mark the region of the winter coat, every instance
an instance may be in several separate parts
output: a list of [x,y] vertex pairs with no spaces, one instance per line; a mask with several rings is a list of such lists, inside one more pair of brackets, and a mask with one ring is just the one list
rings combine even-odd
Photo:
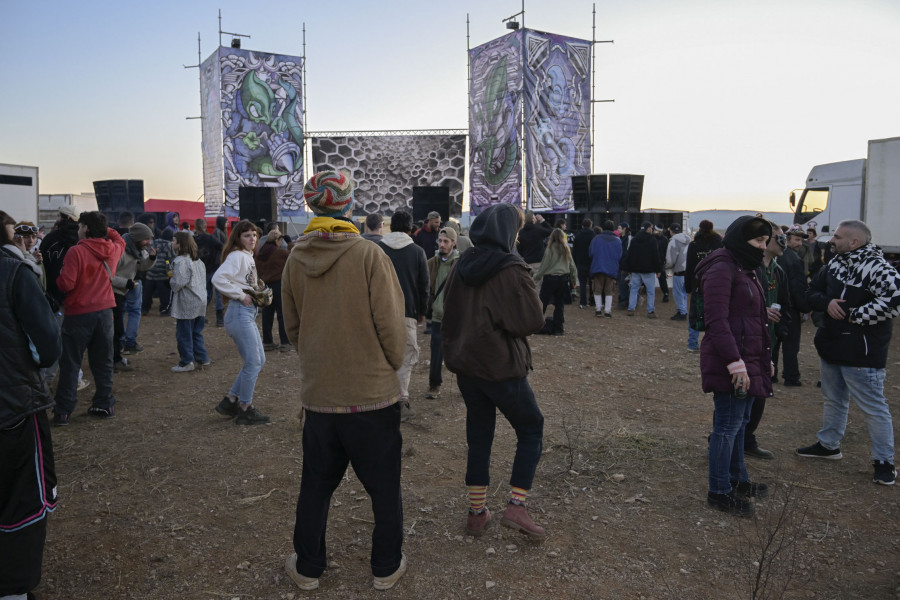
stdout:
[[702,388],[704,392],[729,392],[733,390],[732,378],[727,366],[743,359],[750,379],[749,395],[756,397],[767,397],[772,395],[771,372],[771,355],[764,290],[759,281],[755,272],[746,270],[738,263],[729,250],[721,248],[703,259],[697,267],[696,274],[700,279],[704,301],[706,332],[701,341],[701,370]]
[[542,306],[527,264],[512,252],[518,227],[518,214],[512,205],[502,203],[490,206],[477,217],[470,229],[470,236],[475,246],[461,255],[445,286],[445,308],[441,331],[444,360],[449,370],[454,373],[496,382],[525,377],[532,368],[532,356],[526,337],[541,330],[544,324]]
[[[831,364],[881,369],[885,368],[892,331],[892,319],[900,315],[900,275],[886,260],[878,247],[870,243],[848,253],[838,254],[815,275],[807,292],[807,299],[812,310],[824,312],[824,325],[818,329],[814,340],[819,356]],[[844,299],[842,307],[847,314],[843,320],[835,320],[827,314],[827,307],[832,299]]]
[[429,230],[424,226],[415,232],[414,242],[423,249],[426,259],[434,256],[438,248],[437,242],[439,235],[439,229]]
[[691,242],[688,247],[685,274],[685,289],[689,292],[693,292],[695,285],[695,271],[698,264],[705,258],[715,250],[723,247],[722,237],[716,233],[705,235],[698,233]]
[[203,262],[198,259],[193,261],[189,255],[180,255],[174,259],[173,268],[173,276],[170,281],[172,296],[170,315],[176,319],[194,319],[204,315],[206,311],[206,271]]
[[40,250],[43,258],[43,263],[46,275],[47,293],[61,305],[63,297],[56,284],[56,280],[60,273],[66,252],[79,241],[78,232],[78,224],[67,217],[59,222],[58,226],[45,236],[41,244]]
[[316,412],[355,412],[375,410],[397,403],[399,397],[399,384],[396,371],[402,366],[407,339],[403,293],[390,259],[377,245],[361,238],[354,224],[334,218],[314,217],[291,251],[282,276],[282,298],[285,329],[298,354],[300,400],[306,409]]
[[203,262],[207,272],[210,274],[215,272],[221,262],[221,256],[223,248],[223,243],[215,236],[205,232],[195,236],[195,241],[198,248],[198,258]]
[[790,294],[792,308],[802,313],[808,313],[810,310],[806,296],[806,292],[808,288],[808,280],[805,273],[803,262],[792,248],[786,248],[782,256],[777,259],[778,264],[782,267],[785,273]]
[[51,366],[61,355],[61,343],[59,329],[56,319],[45,298],[38,279],[24,263],[18,259],[1,256],[0,261],[0,338],[3,342],[0,346],[0,429],[8,428],[30,415],[51,407],[53,403],[49,396],[49,387],[38,369]]
[[669,242],[666,252],[665,268],[672,270],[674,275],[679,276],[684,276],[687,266],[687,260],[688,248],[691,241],[690,236],[683,232],[673,235]]
[[592,229],[588,228],[581,228],[575,233],[574,238],[572,251],[573,259],[579,270],[586,270],[591,266],[590,246],[592,241],[596,235]]
[[259,247],[255,260],[258,273],[258,277],[266,283],[273,283],[281,280],[283,270],[290,252],[285,248],[280,248],[276,242],[265,242]]
[[146,250],[138,250],[129,233],[122,237],[125,242],[125,250],[120,259],[112,279],[112,283],[115,294],[121,295],[125,295],[130,289],[127,284],[129,280],[135,280],[137,276],[138,271],[147,271],[154,265],[157,258],[149,256]]
[[604,231],[592,239],[591,245],[589,251],[591,259],[590,272],[591,276],[601,273],[605,274],[610,277],[617,277],[622,257],[623,249],[623,245],[618,237],[612,231]]
[[405,317],[416,319],[425,315],[428,301],[428,289],[429,273],[425,253],[412,239],[406,232],[391,232],[382,236],[382,240],[376,243],[387,255],[393,266],[404,297],[404,309]]
[[538,268],[532,277],[536,280],[548,275],[569,275],[570,279],[570,284],[574,286],[577,282],[577,271],[575,263],[570,253],[558,253],[548,249],[545,253]]
[[429,300],[432,313],[431,321],[442,323],[444,311],[445,284],[444,283],[455,265],[460,255],[461,254],[455,249],[445,261],[438,255],[428,260],[427,263],[429,274]]
[[645,231],[640,231],[633,237],[628,250],[626,258],[627,271],[633,273],[659,273],[662,269],[662,262],[660,258],[659,245],[655,236]]
[[59,290],[65,295],[63,304],[65,314],[70,315],[85,314],[111,308],[116,304],[110,279],[116,275],[116,269],[125,249],[125,240],[113,229],[109,228],[107,232],[108,238],[84,238],[66,252],[65,262],[56,281]]
[[[544,255],[546,240],[553,231],[553,227],[546,221],[541,221],[540,223],[526,224],[518,234],[516,246],[521,257],[525,262],[531,264],[540,263]],[[472,237],[470,228],[470,238]]]

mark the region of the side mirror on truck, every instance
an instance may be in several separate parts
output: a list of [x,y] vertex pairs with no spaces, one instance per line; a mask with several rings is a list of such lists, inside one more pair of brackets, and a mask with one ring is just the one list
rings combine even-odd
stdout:
[[795,193],[793,190],[790,194],[789,199],[790,205],[793,209],[794,208],[796,204],[796,198]]

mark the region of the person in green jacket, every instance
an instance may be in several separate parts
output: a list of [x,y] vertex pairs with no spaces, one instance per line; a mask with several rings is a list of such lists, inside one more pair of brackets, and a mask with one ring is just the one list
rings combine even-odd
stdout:
[[539,296],[542,303],[544,313],[551,302],[554,306],[552,325],[546,333],[550,333],[554,335],[564,335],[564,304],[566,296],[573,289],[577,289],[577,270],[563,231],[557,228],[550,235],[546,251],[538,269],[532,277],[537,281],[542,279]]

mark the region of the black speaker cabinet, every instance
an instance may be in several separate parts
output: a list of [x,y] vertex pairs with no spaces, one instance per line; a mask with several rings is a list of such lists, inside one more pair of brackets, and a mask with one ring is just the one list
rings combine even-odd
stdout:
[[270,222],[277,221],[277,205],[274,192],[274,188],[264,187],[239,187],[239,216],[241,220],[249,220],[255,224],[259,225],[261,221]]
[[137,216],[144,211],[144,199],[143,180],[105,180],[92,182],[99,211],[109,216],[113,213],[117,214],[128,210]]
[[607,186],[608,176],[605,174],[591,174],[589,177],[589,210],[593,213],[605,213],[608,209]]
[[450,200],[449,187],[445,186],[415,186],[412,188],[413,194],[412,206],[413,210],[412,216],[414,221],[425,220],[429,212],[436,211],[441,215],[442,224],[450,219]]
[[630,176],[625,174],[609,174],[609,185],[608,208],[609,212],[614,213],[622,213],[626,212]]
[[626,208],[627,212],[641,212],[642,198],[642,194],[644,179],[644,175],[630,175]]
[[588,179],[587,175],[571,176],[572,190],[573,208],[575,212],[589,212],[589,207],[588,202],[589,198]]

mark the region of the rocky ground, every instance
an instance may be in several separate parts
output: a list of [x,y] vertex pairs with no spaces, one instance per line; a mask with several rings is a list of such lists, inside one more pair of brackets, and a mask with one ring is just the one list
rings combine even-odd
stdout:
[[[420,336],[423,351],[410,385],[417,417],[404,425],[403,489],[409,573],[393,591],[374,592],[368,567],[372,518],[366,493],[351,471],[334,496],[327,537],[331,564],[316,592],[301,593],[283,573],[284,558],[290,554],[301,461],[296,353],[270,353],[257,387],[256,405],[273,418],[269,426],[239,427],[212,411],[238,370],[238,356],[223,329],[210,327],[205,332],[214,365],[200,372],[173,375],[168,368],[177,363],[173,319],[151,315],[142,320],[140,340],[147,350],[133,358],[135,372],[116,375],[117,417],[100,423],[85,416],[93,388],[82,391],[70,427],[53,430],[61,501],[50,521],[39,599],[152,599],[437,598],[762,598],[867,599],[900,598],[900,488],[873,485],[865,420],[854,406],[840,461],[820,461],[793,456],[793,448],[813,442],[822,417],[811,325],[804,325],[801,361],[803,388],[777,388],[758,433],[761,444],[775,452],[774,461],[748,461],[752,478],[771,484],[774,497],[757,502],[757,516],[742,520],[706,508],[706,438],[711,425],[711,399],[700,392],[699,356],[685,351],[686,324],[669,320],[675,305],[658,303],[659,320],[616,312],[613,319],[595,319],[593,311],[567,307],[566,336],[532,338],[536,369],[530,379],[546,418],[544,453],[529,502],[533,516],[550,534],[540,545],[494,523],[480,540],[465,536],[465,409],[451,373],[438,400],[426,400],[428,337]],[[501,420],[495,442],[488,505],[497,513],[505,503],[515,439],[512,430]],[[898,352],[896,336],[889,359],[887,391],[898,425]],[[362,385],[349,368],[347,386]]]

